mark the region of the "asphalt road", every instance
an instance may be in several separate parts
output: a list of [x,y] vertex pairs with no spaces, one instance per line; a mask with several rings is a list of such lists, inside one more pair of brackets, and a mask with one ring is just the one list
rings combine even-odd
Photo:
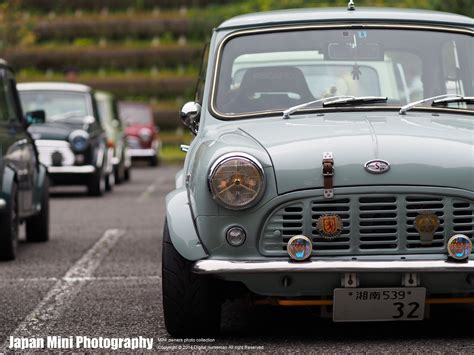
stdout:
[[177,167],[163,167],[155,169],[139,167],[133,171],[132,182],[115,187],[115,191],[102,198],[88,197],[81,188],[54,188],[51,200],[51,240],[45,244],[20,244],[18,258],[15,262],[0,263],[0,348],[11,335],[18,337],[75,336],[127,338],[140,336],[154,338],[153,352],[182,350],[186,352],[204,350],[229,352],[243,350],[261,353],[282,352],[313,352],[336,353],[362,352],[375,353],[385,352],[402,353],[474,353],[474,306],[444,306],[434,309],[431,320],[416,323],[348,324],[336,324],[327,319],[321,319],[315,310],[310,308],[284,309],[267,306],[248,306],[244,300],[229,302],[224,305],[222,335],[219,339],[183,343],[169,337],[164,327],[161,302],[161,241],[164,218],[164,198],[167,192],[173,189]]

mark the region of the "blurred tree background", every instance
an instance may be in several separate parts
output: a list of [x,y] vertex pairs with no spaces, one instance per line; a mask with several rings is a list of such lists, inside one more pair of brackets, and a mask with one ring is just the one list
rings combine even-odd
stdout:
[[[198,70],[201,49],[204,42],[208,40],[212,30],[218,23],[232,16],[250,12],[302,7],[323,7],[346,6],[348,0],[146,0],[0,0],[0,43],[1,55],[16,69],[18,81],[64,80],[64,71],[71,67],[80,71],[80,81],[100,89],[111,91],[121,99],[149,102],[154,108],[156,121],[159,126],[172,129],[178,126],[177,112],[181,104],[192,97]],[[357,6],[422,8],[453,12],[474,17],[474,0],[355,0]]]

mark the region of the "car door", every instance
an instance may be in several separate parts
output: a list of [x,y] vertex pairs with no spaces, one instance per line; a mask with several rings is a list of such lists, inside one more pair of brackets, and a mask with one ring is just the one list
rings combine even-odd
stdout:
[[2,92],[6,109],[6,119],[5,123],[9,138],[8,139],[10,143],[7,149],[6,159],[8,164],[15,170],[17,179],[19,211],[21,217],[29,216],[34,210],[33,198],[34,184],[38,175],[37,166],[36,155],[31,137],[27,133],[25,127],[24,120],[13,74],[8,70],[4,70],[1,82]]

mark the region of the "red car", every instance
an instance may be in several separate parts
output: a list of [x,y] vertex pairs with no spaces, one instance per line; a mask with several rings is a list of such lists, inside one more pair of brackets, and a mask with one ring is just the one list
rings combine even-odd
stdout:
[[120,117],[125,126],[125,132],[129,148],[128,151],[132,159],[148,159],[150,166],[157,166],[159,161],[159,152],[161,148],[161,142],[159,139],[159,129],[154,125],[153,111],[150,105],[132,102],[119,102],[119,111]]

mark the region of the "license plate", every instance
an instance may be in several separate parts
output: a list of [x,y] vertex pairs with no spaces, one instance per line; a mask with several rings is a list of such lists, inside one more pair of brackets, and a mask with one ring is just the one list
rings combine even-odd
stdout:
[[334,290],[333,321],[338,322],[377,321],[408,321],[423,320],[425,307],[426,289],[419,287],[415,288],[407,287],[399,288],[339,288]]

